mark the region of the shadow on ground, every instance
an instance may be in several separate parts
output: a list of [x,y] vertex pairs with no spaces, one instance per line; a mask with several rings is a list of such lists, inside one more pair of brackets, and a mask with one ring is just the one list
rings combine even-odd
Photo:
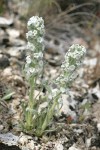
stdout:
[[0,143],[0,150],[22,150],[16,146],[10,146]]

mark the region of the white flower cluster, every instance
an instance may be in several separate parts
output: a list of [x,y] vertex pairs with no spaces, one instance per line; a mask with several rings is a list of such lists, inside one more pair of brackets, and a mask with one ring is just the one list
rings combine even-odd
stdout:
[[81,66],[79,65],[81,65],[83,60],[86,53],[86,51],[85,47],[81,46],[82,45],[74,44],[76,45],[72,45],[69,49],[65,56],[65,60],[62,64],[61,66],[62,72],[62,73],[56,80],[56,85],[57,83],[60,89],[61,93],[64,93],[71,83],[77,76],[77,68]]
[[56,89],[53,89],[51,88],[48,94],[48,98],[51,100],[57,96],[59,92],[58,89],[54,88]]
[[43,68],[43,60],[42,62],[43,56],[43,52],[44,48],[43,41],[43,37],[45,32],[44,27],[44,19],[43,21],[42,17],[34,16],[30,18],[27,24],[28,32],[27,34],[26,32],[27,41],[28,39],[27,50],[28,50],[27,53],[26,59],[25,70],[27,78],[30,78],[32,75],[41,74],[41,72]]

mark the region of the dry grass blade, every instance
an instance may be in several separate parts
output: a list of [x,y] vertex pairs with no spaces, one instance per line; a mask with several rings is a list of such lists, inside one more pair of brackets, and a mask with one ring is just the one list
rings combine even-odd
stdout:
[[29,12],[32,11],[36,14],[41,14],[39,15],[43,16],[47,15],[48,10],[50,10],[51,11],[54,5],[57,9],[59,13],[60,11],[61,13],[61,10],[60,5],[55,1],[57,0],[36,0],[38,1],[34,0],[31,0],[31,4],[29,8]]
[[[57,22],[61,22],[62,20],[67,19],[67,22],[70,21],[70,18],[68,13],[72,13],[71,12],[76,10],[85,6],[92,6],[95,4],[91,3],[83,3],[85,4],[81,4],[77,6],[74,6],[68,10],[65,11],[60,13],[61,14],[58,14],[54,19],[53,17],[51,22],[50,19],[48,24],[47,22],[47,28],[53,27],[51,26],[57,24]],[[55,18],[56,18],[56,19],[55,20]]]
[[[67,46],[71,45],[75,37],[86,37],[86,33],[84,32],[84,28],[81,27],[86,27],[90,30],[95,21],[97,22],[99,19],[99,17],[94,14],[96,13],[93,13],[94,8],[97,7],[94,5],[96,4],[92,2],[90,3],[85,3],[75,6],[72,7],[58,14],[54,15],[50,18],[49,16],[47,21],[46,19],[46,44],[47,48],[50,48],[57,49],[57,51],[66,51],[67,48],[66,45],[67,42]],[[55,44],[55,40],[60,44]]]

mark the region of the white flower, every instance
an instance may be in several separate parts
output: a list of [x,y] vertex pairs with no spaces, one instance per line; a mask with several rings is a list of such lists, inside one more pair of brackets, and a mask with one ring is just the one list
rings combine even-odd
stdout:
[[51,93],[52,94],[52,98],[53,97],[57,96],[58,92],[58,89],[53,89]]
[[70,76],[70,80],[73,80],[77,78],[78,74],[76,72],[74,73]]
[[36,50],[35,49],[35,48],[34,44],[33,44],[29,42],[28,41],[27,48],[28,49],[32,51]]
[[29,106],[28,108],[27,106],[26,111],[33,112],[33,108],[32,110]]
[[39,22],[36,22],[35,27],[38,27],[39,26]]
[[37,34],[37,30],[34,30],[33,33],[34,36],[38,35]]
[[37,30],[41,31],[41,27],[38,27]]
[[30,18],[28,22],[28,26],[29,26],[33,24],[35,25],[37,23],[38,17],[36,16],[34,16]]
[[[41,73],[43,70],[43,62],[42,60],[43,56],[43,52],[42,52],[44,49],[43,39],[44,31],[44,22],[42,18],[43,17],[34,16],[30,18],[27,25],[28,29],[28,33],[26,33],[27,39],[28,39],[27,50],[28,50],[27,53],[26,61],[25,70],[26,74],[28,78],[33,74],[37,74],[35,73],[41,74]],[[34,66],[32,69],[32,65],[34,62]],[[31,59],[34,58],[33,60]]]
[[39,20],[43,25],[44,23],[44,19],[43,21],[42,17],[40,17]]
[[70,71],[74,71],[75,69],[75,65],[70,65],[72,66],[69,66],[68,70]]
[[29,37],[33,37],[33,32],[32,31],[28,31],[28,33],[26,33],[26,37],[28,38]]
[[86,50],[84,46],[82,46],[82,50],[86,55]]
[[48,95],[48,97],[50,100],[57,96],[58,92],[58,89],[51,89],[51,91]]
[[30,73],[35,73],[35,69],[33,68],[29,68]]
[[81,61],[79,59],[76,63],[77,67],[81,65]]
[[63,62],[61,66],[62,70],[62,73],[56,80],[57,85],[61,86],[60,87],[60,91],[64,92],[64,89],[62,88],[68,87],[66,86],[70,84],[69,83],[73,81],[77,76],[78,75],[77,73],[77,69],[82,63],[82,61],[86,52],[86,49],[84,47],[77,44],[76,45],[72,45],[69,49],[66,55],[65,56],[65,61]]
[[74,57],[76,60],[80,60],[82,55],[81,54],[81,53],[78,54],[77,52],[75,55],[74,53]]
[[39,62],[39,66],[42,67],[43,67],[43,61],[41,59]]
[[37,27],[41,24],[44,24],[44,21],[41,16],[40,19],[38,16],[34,16],[30,18],[27,24],[29,28],[31,26]]
[[34,53],[34,58],[42,58],[43,57],[43,53],[41,52],[37,53]]
[[61,93],[65,93],[66,91],[67,90],[63,87],[60,88]]
[[42,23],[41,28],[44,29],[44,24],[43,25]]
[[37,42],[42,43],[43,42],[43,38],[41,37],[40,36],[37,40]]
[[29,64],[31,63],[31,59],[29,55],[26,57],[26,61],[28,65]]

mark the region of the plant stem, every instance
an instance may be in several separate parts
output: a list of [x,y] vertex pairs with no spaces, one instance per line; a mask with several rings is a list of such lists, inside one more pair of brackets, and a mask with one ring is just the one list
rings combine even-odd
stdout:
[[34,100],[33,99],[34,93],[35,81],[35,77],[33,76],[30,81],[30,89],[29,100],[29,104],[30,108],[32,108],[34,104]]
[[29,100],[29,106],[28,104],[29,109],[27,118],[26,122],[27,120],[27,128],[30,130],[32,126],[32,122],[33,110],[32,112],[34,104],[35,103],[34,98],[34,89],[35,85],[36,81],[35,83],[36,80],[34,76],[33,76],[30,81],[30,87]]
[[41,136],[42,135],[44,131],[51,119],[53,117],[55,108],[58,102],[58,99],[60,95],[60,93],[58,93],[58,95],[56,97],[52,106],[48,111],[43,124],[41,130],[40,134],[41,132]]

